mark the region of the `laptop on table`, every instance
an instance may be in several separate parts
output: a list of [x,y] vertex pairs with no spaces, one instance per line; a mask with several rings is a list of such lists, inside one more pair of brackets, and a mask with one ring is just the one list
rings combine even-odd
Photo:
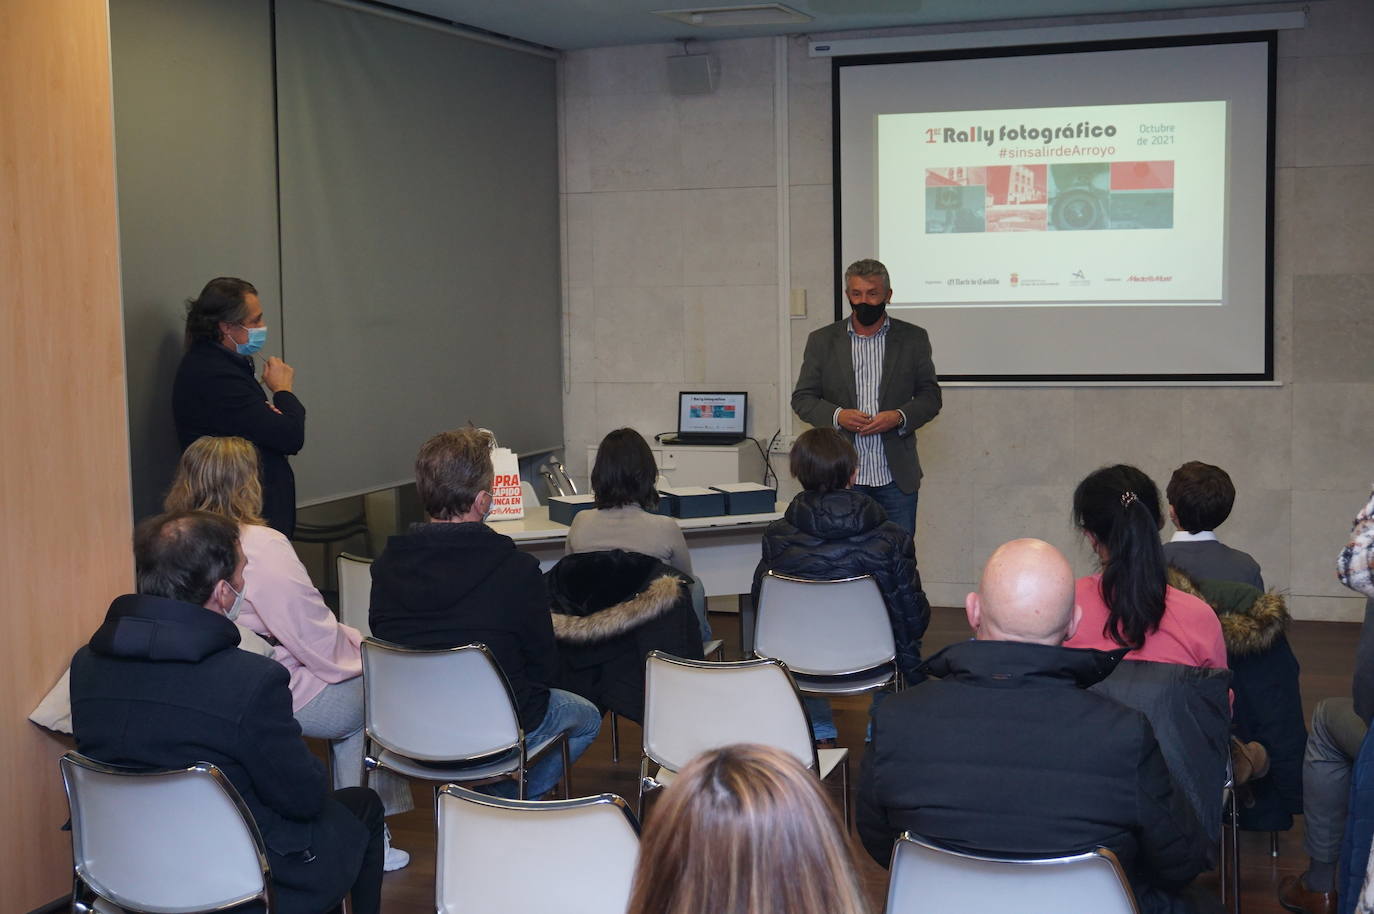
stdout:
[[664,438],[664,443],[726,445],[733,445],[747,438],[747,392],[680,392],[678,408],[678,428],[675,436]]

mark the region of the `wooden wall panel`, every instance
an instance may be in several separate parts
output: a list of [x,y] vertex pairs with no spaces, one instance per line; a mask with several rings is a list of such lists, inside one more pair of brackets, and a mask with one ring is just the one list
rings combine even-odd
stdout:
[[0,903],[6,911],[27,911],[70,891],[70,844],[60,829],[67,816],[55,759],[67,747],[25,720],[28,713],[59,676],[75,648],[90,635],[112,597],[131,588],[129,479],[112,128],[108,15],[104,0],[0,0],[0,216],[0,634],[0,851]]

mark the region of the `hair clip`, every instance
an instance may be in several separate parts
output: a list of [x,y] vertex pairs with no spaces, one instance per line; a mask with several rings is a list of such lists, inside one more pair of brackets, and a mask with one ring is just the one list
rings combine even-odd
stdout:
[[1121,502],[1123,508],[1128,508],[1139,500],[1133,491],[1128,490],[1123,492],[1120,498]]

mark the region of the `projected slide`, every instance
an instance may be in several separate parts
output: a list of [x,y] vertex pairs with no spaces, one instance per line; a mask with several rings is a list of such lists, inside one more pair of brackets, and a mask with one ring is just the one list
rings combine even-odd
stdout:
[[1218,304],[1223,300],[1226,193],[1227,109],[1226,101],[923,113],[890,113],[877,116],[877,254],[924,308],[957,305]]

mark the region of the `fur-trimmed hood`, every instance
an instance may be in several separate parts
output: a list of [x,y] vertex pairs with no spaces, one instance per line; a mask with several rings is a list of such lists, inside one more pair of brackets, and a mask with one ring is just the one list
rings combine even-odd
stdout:
[[626,632],[665,613],[675,605],[682,592],[682,581],[673,575],[665,574],[651,581],[647,588],[624,601],[587,615],[577,615],[560,612],[556,606],[552,613],[553,626],[556,639],[574,643],[588,643],[606,640]]
[[576,644],[591,644],[617,637],[667,613],[686,598],[686,584],[681,576],[655,558],[621,550],[568,555],[546,574],[554,632],[557,641]]
[[1283,596],[1276,592],[1263,592],[1247,584],[1217,580],[1197,580],[1172,566],[1167,573],[1170,586],[1201,599],[1212,607],[1219,617],[1226,646],[1230,654],[1240,656],[1257,654],[1269,649],[1278,637],[1286,631],[1291,620]]

